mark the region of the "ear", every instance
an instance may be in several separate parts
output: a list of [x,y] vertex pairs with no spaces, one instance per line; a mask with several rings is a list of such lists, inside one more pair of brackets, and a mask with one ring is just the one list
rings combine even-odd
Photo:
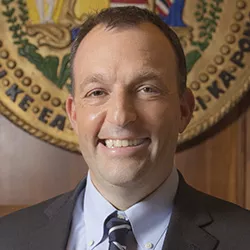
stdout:
[[186,88],[186,89],[180,98],[180,104],[181,116],[181,120],[179,129],[179,133],[182,133],[185,129],[189,123],[192,117],[195,103],[194,98],[192,91],[188,88]]
[[77,135],[78,133],[78,128],[76,120],[76,108],[74,98],[73,99],[72,95],[69,95],[66,101],[66,109],[71,125],[74,130]]

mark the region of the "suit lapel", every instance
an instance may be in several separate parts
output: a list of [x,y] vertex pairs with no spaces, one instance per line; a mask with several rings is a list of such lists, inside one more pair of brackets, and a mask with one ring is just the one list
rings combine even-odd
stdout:
[[79,183],[79,184],[74,191],[63,195],[57,198],[54,202],[50,204],[44,212],[44,218],[41,224],[37,225],[37,229],[32,234],[30,238],[29,247],[24,249],[37,250],[45,250],[49,249],[58,250],[65,250],[67,245],[68,238],[70,233],[72,219],[72,215],[77,198],[80,192],[85,188],[86,184],[86,178]]
[[186,184],[183,178],[179,172],[179,185],[175,199],[175,203],[167,234],[163,250],[199,250],[197,249],[205,250],[215,250],[218,243],[218,240],[207,232],[204,227],[214,222],[212,218],[198,198],[197,195],[197,191],[192,188]]

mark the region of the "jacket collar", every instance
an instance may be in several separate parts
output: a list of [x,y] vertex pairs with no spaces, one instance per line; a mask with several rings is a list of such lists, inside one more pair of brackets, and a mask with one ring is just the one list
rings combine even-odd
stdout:
[[179,172],[179,184],[177,192],[174,203],[174,207],[168,230],[163,250],[173,250],[171,249],[179,250],[200,250],[198,249],[207,250],[211,250],[215,249],[219,242],[217,239],[206,231],[206,227],[213,223],[213,219],[207,210],[205,205],[199,197],[199,193],[185,182],[181,174]]
[[65,250],[67,245],[69,235],[71,227],[72,217],[73,212],[76,201],[79,194],[85,188],[86,184],[86,178],[84,178],[77,186],[74,191],[62,195],[58,197],[45,209],[44,213],[44,217],[41,224],[37,226],[38,229],[33,232],[30,237],[29,247],[26,246],[24,249],[35,250],[33,249],[40,250],[50,249],[57,250]]

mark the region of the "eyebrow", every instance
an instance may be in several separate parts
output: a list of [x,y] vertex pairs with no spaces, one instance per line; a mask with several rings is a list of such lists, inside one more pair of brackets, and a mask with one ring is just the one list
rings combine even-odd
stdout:
[[93,83],[102,83],[106,80],[105,79],[102,74],[96,73],[91,75],[90,75],[85,78],[80,84],[80,91],[82,92],[84,87],[88,84]]
[[162,81],[162,78],[160,77],[160,73],[156,71],[148,70],[150,71],[145,71],[139,72],[139,73],[135,78],[133,81],[133,82],[140,83],[146,81],[153,80]]

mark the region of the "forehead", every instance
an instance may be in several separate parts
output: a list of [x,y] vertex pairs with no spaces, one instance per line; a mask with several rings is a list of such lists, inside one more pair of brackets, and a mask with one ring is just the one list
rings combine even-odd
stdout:
[[115,73],[119,69],[130,71],[138,71],[142,68],[154,68],[165,73],[176,72],[176,57],[172,45],[168,39],[158,27],[150,23],[143,23],[130,27],[114,28],[110,29],[103,25],[98,25],[89,32],[81,42],[77,50],[74,61],[74,68],[73,66],[74,76],[76,81],[83,78],[87,74],[92,73],[103,73],[95,71],[109,71]]

